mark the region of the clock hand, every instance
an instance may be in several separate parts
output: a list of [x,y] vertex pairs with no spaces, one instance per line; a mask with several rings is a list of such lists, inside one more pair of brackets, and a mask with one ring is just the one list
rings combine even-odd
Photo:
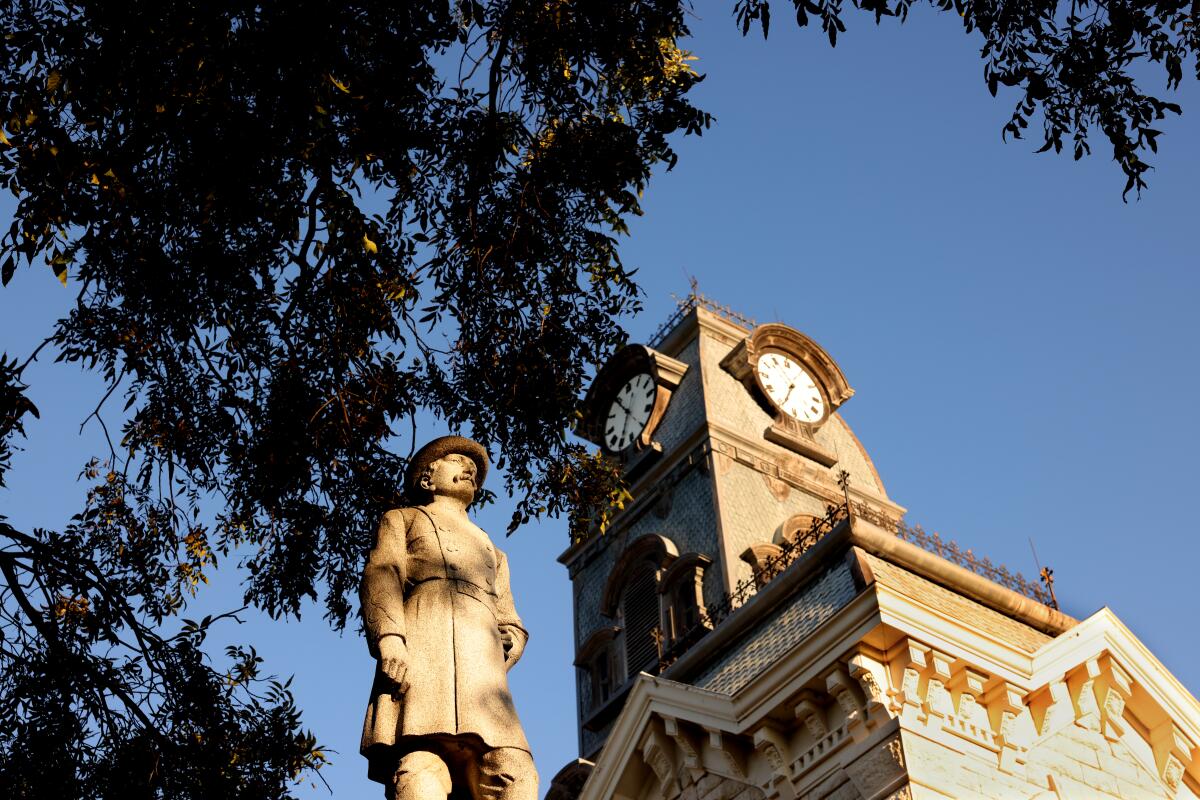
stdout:
[[796,386],[795,382],[788,385],[788,389],[783,399],[780,403],[781,407],[782,406],[786,405],[787,401],[790,397],[790,395]]
[[622,429],[623,438],[628,431],[628,423],[632,418],[632,414],[627,414],[625,422]]
[[787,378],[791,381],[789,384],[783,399],[779,403],[780,407],[785,406],[792,392],[796,386],[795,380],[785,372],[785,378]]

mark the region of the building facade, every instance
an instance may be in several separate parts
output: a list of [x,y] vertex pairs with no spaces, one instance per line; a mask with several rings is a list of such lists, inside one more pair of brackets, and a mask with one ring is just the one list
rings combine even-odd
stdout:
[[631,345],[600,370],[586,402],[584,434],[623,463],[632,499],[601,532],[582,537],[560,556],[573,582],[580,757],[554,777],[550,800],[711,800],[990,797],[1200,797],[1200,705],[1106,608],[1080,622],[1059,612],[1045,590],[903,523],[904,508],[890,499],[865,449],[836,411],[854,393],[834,360],[817,343],[784,324],[755,325],[693,296],[649,346]]

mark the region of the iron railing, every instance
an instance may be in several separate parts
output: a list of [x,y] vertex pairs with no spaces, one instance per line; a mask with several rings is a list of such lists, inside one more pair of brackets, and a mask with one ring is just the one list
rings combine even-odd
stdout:
[[756,321],[739,313],[728,306],[719,303],[699,293],[697,282],[692,278],[690,293],[682,298],[676,297],[676,310],[652,335],[649,340],[650,347],[658,347],[666,337],[685,316],[697,307],[702,307],[733,323],[750,330],[758,326]]
[[963,549],[955,541],[942,539],[937,532],[928,533],[919,525],[910,526],[901,521],[893,530],[898,537],[905,540],[994,582],[1049,607],[1057,609],[1057,603],[1048,587],[1029,580],[1019,573],[1010,571],[1003,565],[993,563],[989,558],[976,556],[970,548]]
[[1020,573],[1010,571],[1003,565],[993,563],[989,558],[976,556],[972,549],[959,546],[955,541],[942,538],[937,532],[929,533],[920,525],[912,525],[891,519],[862,503],[854,502],[852,508],[854,518],[864,519],[892,533],[901,539],[907,541],[1009,589],[1054,609],[1059,608],[1051,587],[1052,583],[1052,570],[1043,570],[1042,583],[1027,579]]

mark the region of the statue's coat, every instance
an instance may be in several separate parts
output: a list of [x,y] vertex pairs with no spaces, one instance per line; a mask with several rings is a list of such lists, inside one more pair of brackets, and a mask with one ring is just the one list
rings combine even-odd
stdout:
[[360,593],[369,648],[377,660],[379,638],[389,635],[404,636],[408,650],[407,687],[402,695],[377,665],[360,748],[371,761],[395,758],[395,751],[416,748],[421,738],[453,737],[490,748],[514,747],[529,751],[508,687],[507,672],[513,662],[505,657],[499,626],[510,626],[515,637],[528,638],[513,604],[506,558],[477,527],[456,525],[436,528],[420,508],[403,508],[385,513],[367,564]]

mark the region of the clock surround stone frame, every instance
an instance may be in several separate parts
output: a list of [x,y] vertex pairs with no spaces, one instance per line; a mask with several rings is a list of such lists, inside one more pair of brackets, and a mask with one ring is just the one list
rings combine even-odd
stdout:
[[[757,327],[734,347],[721,361],[721,367],[741,382],[764,410],[773,416],[773,422],[764,432],[764,438],[828,467],[837,463],[837,456],[816,443],[815,434],[854,392],[841,370],[829,354],[808,336],[783,323],[766,323]],[[759,358],[770,353],[779,353],[796,362],[811,377],[822,397],[824,412],[820,419],[811,423],[796,419],[787,414],[770,397],[762,383],[758,368]]]
[[[583,437],[611,455],[629,459],[645,451],[658,451],[652,436],[666,412],[673,392],[677,388],[688,369],[688,365],[644,345],[631,344],[618,351],[599,371],[584,400],[584,424],[580,432]],[[630,378],[642,373],[651,375],[656,388],[654,404],[649,417],[641,431],[631,444],[622,450],[616,451],[609,448],[604,437],[604,422],[609,407],[617,393]]]

